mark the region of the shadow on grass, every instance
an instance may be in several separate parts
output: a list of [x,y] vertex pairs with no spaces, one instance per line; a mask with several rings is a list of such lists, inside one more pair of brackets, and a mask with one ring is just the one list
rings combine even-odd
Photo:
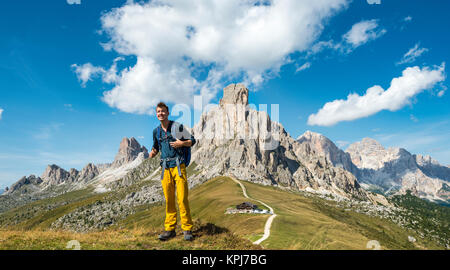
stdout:
[[199,236],[204,235],[208,235],[208,236],[221,234],[226,233],[230,232],[229,231],[227,228],[216,226],[216,225],[212,223],[208,223],[204,224],[198,223],[199,224],[194,224],[194,228],[193,233],[194,233]]

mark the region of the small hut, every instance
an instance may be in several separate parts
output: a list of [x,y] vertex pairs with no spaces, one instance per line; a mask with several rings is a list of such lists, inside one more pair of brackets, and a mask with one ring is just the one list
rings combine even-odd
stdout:
[[257,205],[253,204],[249,202],[244,202],[236,206],[236,209],[241,210],[256,210],[258,208]]

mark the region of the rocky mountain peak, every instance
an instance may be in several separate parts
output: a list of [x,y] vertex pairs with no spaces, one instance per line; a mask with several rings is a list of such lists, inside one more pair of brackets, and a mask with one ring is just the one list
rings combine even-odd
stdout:
[[82,170],[79,174],[79,179],[84,181],[88,181],[92,179],[99,174],[99,171],[97,167],[93,164],[92,163],[88,163]]
[[297,138],[297,141],[301,143],[305,141],[313,142],[321,144],[322,146],[325,144],[332,143],[328,138],[319,133],[313,132],[309,130],[307,130],[301,135]]
[[[367,137],[365,138],[363,138],[359,143],[361,147],[374,149],[383,150],[385,149],[379,142],[374,139]],[[357,142],[356,144],[358,144]]]
[[422,156],[424,155],[416,154],[418,155],[413,155],[413,157],[420,169],[428,176],[434,178],[438,178],[442,179],[446,181],[450,181],[450,167],[441,165],[439,162],[428,155]]
[[421,166],[434,165],[440,165],[439,162],[434,159],[429,155],[425,155],[425,156],[418,154],[416,154],[415,156],[414,154],[417,164]]
[[322,136],[322,137],[324,136],[319,133],[313,132],[309,130],[306,131],[296,139],[299,140],[302,138],[307,139],[318,138]]
[[237,104],[248,105],[248,101],[249,91],[244,84],[243,84],[237,83],[239,84],[231,84],[224,88],[223,94],[223,98],[221,99],[219,103],[222,108],[225,104]]
[[396,147],[390,147],[386,149],[377,141],[369,138],[364,138],[361,142],[357,142],[351,145],[347,148],[346,152],[350,154],[353,164],[357,166],[359,170],[356,175],[361,183],[370,185],[382,190],[387,193],[393,189],[403,194],[406,190],[411,190],[415,196],[447,201],[450,197],[450,193],[445,190],[444,181],[450,181],[450,172],[449,168],[442,166],[435,160],[429,156],[413,155],[404,148]]
[[319,133],[313,132],[308,130],[297,138],[297,142],[302,144],[306,144],[318,155],[324,156],[336,167],[344,168],[346,170],[355,174],[357,168],[353,165],[349,154],[344,152],[340,149],[329,139],[323,135]]
[[44,181],[39,177],[34,176],[36,175],[31,175],[28,177],[24,176],[15,183],[9,188],[5,189],[5,194],[11,194],[17,192],[15,191],[20,191],[21,187],[25,186],[34,185],[38,185],[42,183]]
[[[329,192],[345,196],[354,196],[367,199],[368,195],[360,188],[353,175],[341,168],[336,168],[326,156],[317,154],[307,142],[299,143],[286,132],[280,123],[271,120],[267,113],[250,108],[245,108],[248,103],[248,89],[242,84],[233,84],[226,87],[219,106],[202,114],[199,121],[193,128],[193,134],[198,139],[192,150],[192,162],[196,163],[199,173],[190,177],[193,182],[202,182],[220,175],[232,176],[240,179],[262,184],[282,186],[294,189],[307,190],[311,189],[322,192]],[[305,137],[316,137],[313,132],[305,133]],[[229,104],[245,105],[243,106],[223,106]],[[336,146],[329,142],[331,148]],[[325,142],[330,140],[323,137]]]
[[333,142],[326,137],[321,134],[317,133],[308,130],[305,132],[297,138],[297,142],[302,143],[300,144],[305,143],[309,145],[312,150],[317,154],[324,156],[326,156],[330,161],[330,154],[333,155],[339,150]]
[[112,164],[113,167],[117,167],[129,162],[133,161],[138,156],[140,152],[144,152],[144,157],[147,158],[148,156],[148,151],[145,147],[140,145],[138,141],[133,137],[129,138],[124,137],[121,142],[119,148],[118,152]]
[[45,170],[41,177],[42,180],[48,185],[56,185],[61,183],[68,179],[70,177],[70,173],[65,170],[54,164],[50,165],[48,165]]

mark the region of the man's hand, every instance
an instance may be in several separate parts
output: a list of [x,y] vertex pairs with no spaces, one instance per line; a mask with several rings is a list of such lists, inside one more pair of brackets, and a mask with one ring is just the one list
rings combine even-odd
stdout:
[[152,151],[150,153],[150,158],[152,158],[157,155],[158,151],[154,148],[152,148]]
[[182,141],[178,139],[176,141],[168,143],[174,148],[185,147],[190,147],[192,145],[192,141],[190,140]]

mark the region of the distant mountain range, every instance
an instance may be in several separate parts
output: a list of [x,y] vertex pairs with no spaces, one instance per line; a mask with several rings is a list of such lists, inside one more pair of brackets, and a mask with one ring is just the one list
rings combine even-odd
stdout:
[[[414,155],[401,148],[385,148],[375,140],[368,138],[352,144],[344,151],[340,149],[328,138],[318,133],[307,131],[296,139],[292,138],[280,123],[271,120],[267,113],[247,108],[249,97],[249,90],[243,84],[231,84],[224,89],[224,93],[219,105],[202,114],[198,123],[190,130],[198,140],[193,147],[189,181],[191,187],[200,184],[214,177],[223,175],[266,185],[272,185],[285,189],[299,190],[325,194],[331,194],[346,198],[355,198],[375,203],[388,204],[383,195],[403,194],[410,189],[415,196],[437,202],[449,202],[450,167],[441,165],[429,156]],[[6,190],[0,197],[0,212],[33,201],[84,188],[91,187],[98,193],[114,190],[118,186],[142,179],[158,179],[160,170],[158,158],[148,159],[148,150],[134,138],[123,138],[120,144],[118,153],[112,163],[104,164],[89,163],[80,171],[73,168],[67,171],[54,164],[47,167],[41,176],[32,175],[23,177]],[[275,138],[265,137],[269,131],[279,133],[275,141],[276,147],[270,147]],[[265,131],[265,133],[254,133],[255,129]],[[211,132],[216,136],[208,137]]]
[[358,181],[365,189],[377,192],[385,195],[398,194],[405,194],[406,190],[411,190],[413,195],[436,202],[449,202],[450,191],[449,186],[450,174],[450,170],[447,166],[443,166],[429,156],[414,155],[402,148],[391,148],[385,149],[380,143],[373,139],[365,137],[362,141],[353,143],[344,151],[338,148],[331,140],[320,134],[308,131],[297,139],[298,141],[307,142],[311,145],[316,152],[327,157],[335,166],[341,167],[350,172],[357,177]]
[[120,144],[118,152],[113,162],[105,164],[97,164],[89,163],[80,171],[72,168],[68,171],[54,164],[48,165],[41,176],[30,175],[23,177],[6,190],[0,197],[0,212],[37,200],[52,197],[72,191],[83,189],[89,187],[93,187],[95,192],[102,193],[111,190],[106,187],[110,183],[122,179],[136,167],[140,165],[149,155],[147,149],[139,144],[135,138],[123,138]]

